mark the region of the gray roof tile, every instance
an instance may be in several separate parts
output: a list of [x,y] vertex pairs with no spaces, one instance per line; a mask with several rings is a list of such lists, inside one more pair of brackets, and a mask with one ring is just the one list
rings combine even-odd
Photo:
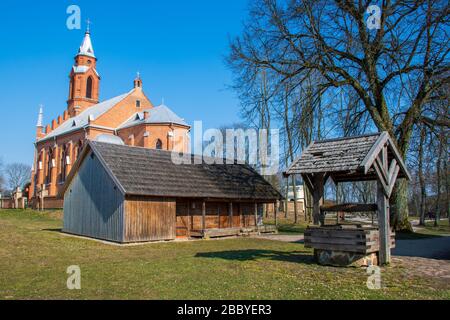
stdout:
[[234,164],[185,164],[176,165],[172,161],[170,151],[141,148],[90,141],[89,144],[97,155],[102,159],[105,165],[122,187],[126,194],[134,195],[203,198],[217,198],[273,201],[282,197],[264,178],[248,165]]

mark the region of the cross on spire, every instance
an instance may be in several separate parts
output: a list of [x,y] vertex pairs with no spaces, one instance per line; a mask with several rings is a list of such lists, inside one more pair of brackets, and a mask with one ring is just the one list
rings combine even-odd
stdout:
[[91,23],[92,23],[90,19],[88,18],[86,21],[87,27],[86,28],[86,32],[89,33],[90,31],[90,27]]

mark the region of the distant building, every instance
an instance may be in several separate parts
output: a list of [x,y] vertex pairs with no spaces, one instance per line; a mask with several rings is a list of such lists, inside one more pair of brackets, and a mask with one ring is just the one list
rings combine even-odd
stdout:
[[[303,185],[296,185],[296,187],[297,209],[304,213],[305,210],[305,205],[304,192]],[[288,191],[288,199],[289,203],[288,208],[288,212],[294,212],[294,201],[295,199],[294,190],[293,186],[289,186]]]
[[[304,192],[303,185],[297,185],[296,188],[296,195],[297,201],[304,201]],[[288,193],[288,197],[289,201],[294,201],[295,198],[294,194],[294,190],[293,186],[289,186]]]
[[55,208],[62,207],[62,200],[55,198],[58,193],[87,140],[112,141],[119,140],[126,145],[168,150],[188,151],[190,126],[165,105],[154,106],[143,91],[143,83],[138,73],[133,84],[133,89],[119,96],[100,102],[99,98],[100,84],[100,76],[96,68],[97,59],[94,53],[89,31],[87,31],[75,58],[75,62],[69,74],[70,83],[66,110],[44,128],[42,107],[40,110],[37,125],[34,160],[31,175],[31,184],[29,190],[29,196],[30,204],[35,207]]

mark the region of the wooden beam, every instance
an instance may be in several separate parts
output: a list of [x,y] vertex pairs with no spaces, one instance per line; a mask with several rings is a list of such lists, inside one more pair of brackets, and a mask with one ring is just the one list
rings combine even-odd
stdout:
[[190,202],[188,199],[187,204],[187,215],[188,231],[188,235],[190,234],[191,226],[190,208],[191,203]]
[[313,223],[317,225],[320,223],[320,207],[323,203],[324,185],[324,175],[320,173],[316,173],[313,177],[313,210]]
[[233,209],[233,203],[231,202],[229,202],[228,211],[229,209],[228,215],[229,213],[229,226],[231,229],[232,225]]
[[352,203],[342,203],[344,204],[328,205],[323,205],[320,207],[322,212],[349,212],[347,213],[356,212],[370,212],[377,211],[377,205],[375,204]]
[[258,211],[257,202],[255,202],[254,205],[254,212],[255,218],[254,216],[255,222],[255,227],[258,226]]
[[314,188],[314,186],[309,175],[307,174],[301,174],[302,178],[310,192],[312,195]]
[[380,135],[369,151],[366,156],[361,163],[361,167],[364,169],[364,173],[367,174],[370,168],[375,161],[375,160],[378,156],[381,150],[389,139],[389,134],[385,131],[380,134]]
[[206,228],[205,217],[206,219],[206,202],[204,201],[202,201],[202,230],[205,230]]
[[392,174],[391,182],[388,188],[388,197],[389,199],[391,195],[396,182],[397,176],[399,172],[400,168],[398,165],[396,165]]
[[378,181],[377,186],[377,199],[378,217],[379,237],[379,241],[380,245],[379,252],[380,265],[389,264],[391,260],[390,243],[390,238],[389,215],[389,199],[384,192],[384,189],[380,181]]
[[377,157],[374,163],[374,166],[377,166],[381,177],[383,180],[386,186],[389,185],[389,180],[387,170],[385,170],[385,165],[384,167],[383,160],[379,158],[381,157]]
[[279,225],[278,224],[277,216],[278,210],[277,203],[275,200],[274,205],[274,214],[275,226]]
[[[390,185],[393,179],[393,176],[397,166],[398,167],[399,167],[396,160],[394,159],[393,158],[389,167],[388,174],[387,173],[388,177],[389,185]],[[395,181],[394,182],[395,184]]]
[[397,161],[400,167],[408,180],[411,180],[412,178],[406,165],[403,160],[403,159],[394,143],[390,138],[388,141],[388,145],[390,146],[390,150],[391,150],[394,157]]
[[376,172],[378,177],[378,181],[383,189],[383,193],[384,192],[386,196],[389,196],[389,191],[388,186],[384,179],[384,177],[381,171],[382,170],[379,166],[377,162],[374,162],[374,168]]

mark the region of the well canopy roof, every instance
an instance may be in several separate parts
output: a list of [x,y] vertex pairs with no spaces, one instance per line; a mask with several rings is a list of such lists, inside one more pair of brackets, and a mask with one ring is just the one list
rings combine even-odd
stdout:
[[289,175],[294,174],[305,174],[328,173],[336,180],[348,181],[355,180],[360,180],[357,178],[375,179],[375,174],[372,166],[377,156],[386,144],[388,147],[388,158],[396,160],[400,168],[399,177],[410,179],[410,175],[394,143],[387,132],[381,132],[372,134],[357,136],[315,141],[308,146],[299,158],[292,163],[285,173]]
[[65,184],[62,193],[66,190],[81,164],[86,159],[90,149],[95,154],[123,193],[128,195],[149,196],[223,199],[276,201],[281,198],[280,193],[275,189],[260,175],[250,166],[242,164],[208,164],[204,162],[197,164],[175,164],[172,160],[172,153],[169,151],[127,146],[94,141],[89,141],[85,147],[82,154],[75,164]]

